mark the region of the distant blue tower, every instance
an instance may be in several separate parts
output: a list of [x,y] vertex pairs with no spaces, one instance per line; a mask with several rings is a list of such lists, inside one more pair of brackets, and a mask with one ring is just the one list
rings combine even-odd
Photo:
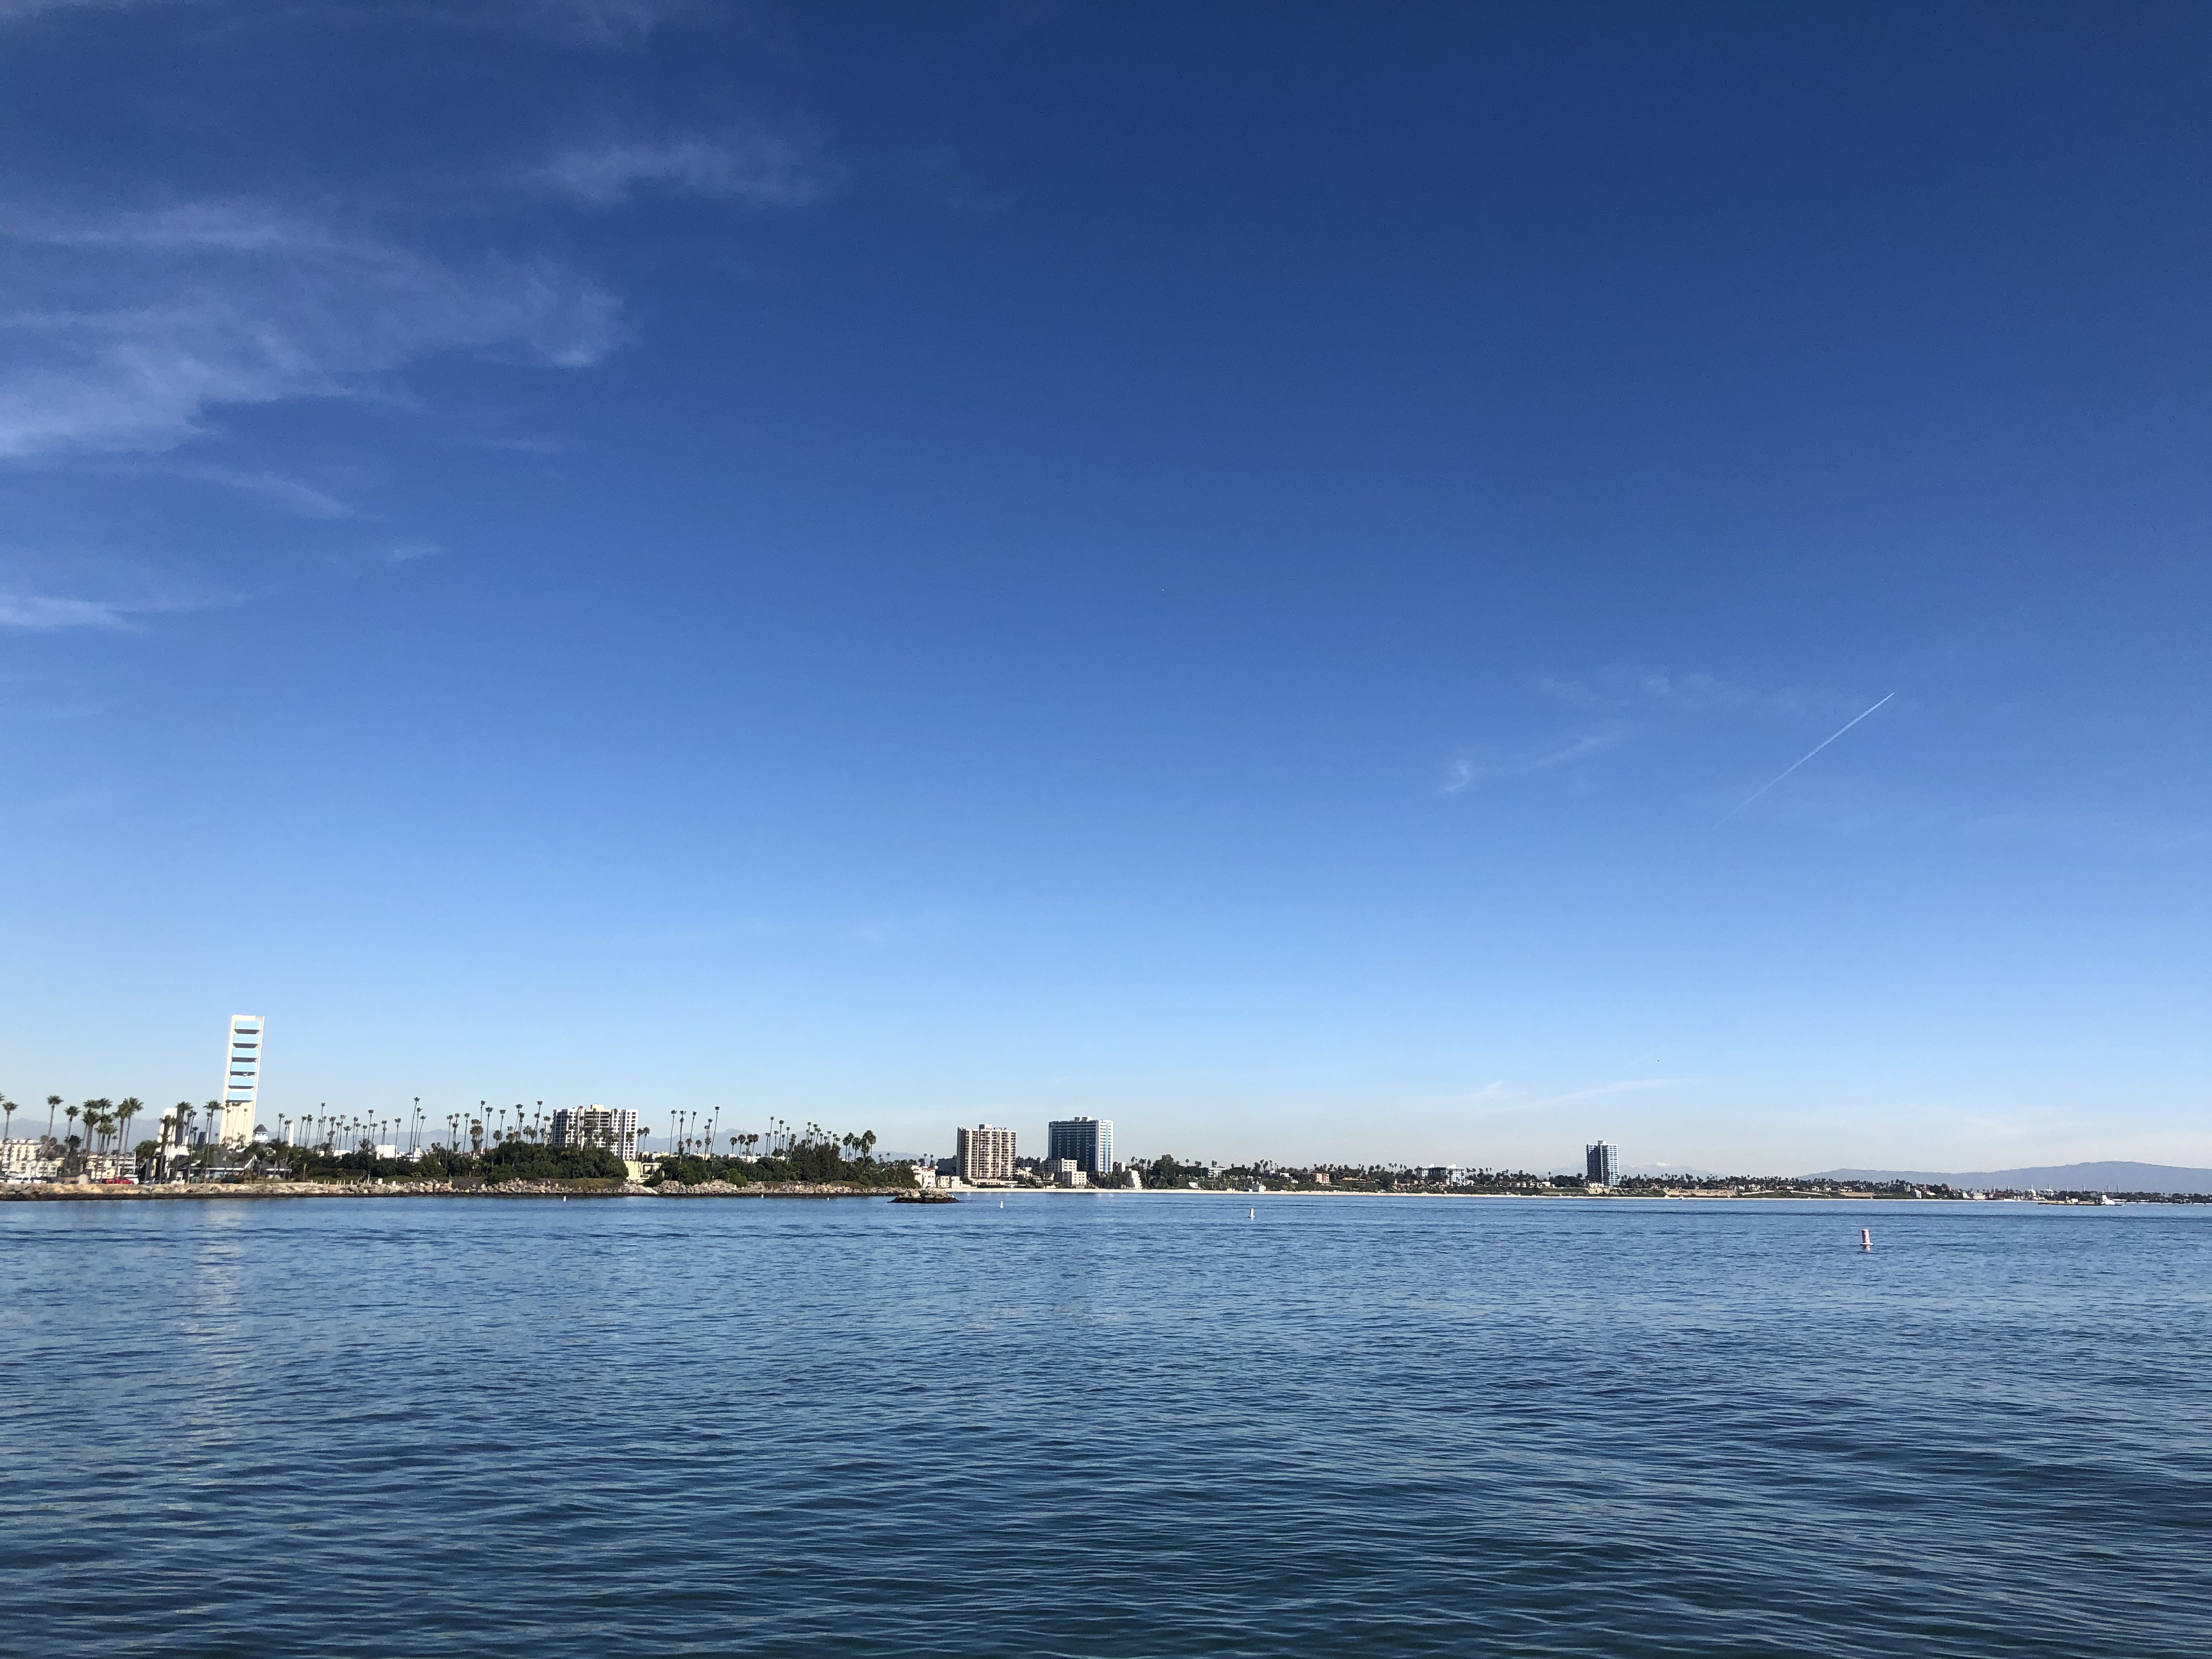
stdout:
[[1619,1178],[1618,1148],[1601,1140],[1586,1146],[1586,1179],[1590,1185],[1609,1188],[1617,1184]]

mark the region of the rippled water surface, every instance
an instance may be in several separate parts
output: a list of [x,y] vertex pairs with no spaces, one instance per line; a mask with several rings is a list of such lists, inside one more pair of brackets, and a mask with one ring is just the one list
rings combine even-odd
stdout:
[[0,1478],[1,1648],[12,1654],[915,1654],[2199,1655],[2212,1648],[2212,1211],[1103,1194],[1024,1194],[932,1209],[872,1201],[418,1200],[0,1206],[0,1371],[10,1425]]

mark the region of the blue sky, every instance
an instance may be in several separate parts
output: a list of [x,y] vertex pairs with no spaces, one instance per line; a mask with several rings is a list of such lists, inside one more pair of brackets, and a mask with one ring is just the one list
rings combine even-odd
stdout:
[[[204,1099],[234,1011],[270,1020],[265,1112],[586,1100],[875,1128],[892,1146],[949,1151],[953,1123],[1111,1115],[1129,1152],[1566,1164],[1602,1134],[1634,1165],[1987,1167],[2099,1156],[2208,1164],[2208,293],[2212,15],[2195,7],[688,5],[641,1],[234,5],[0,3],[0,1090]],[[1883,696],[1893,700],[1746,807],[1741,802]]]

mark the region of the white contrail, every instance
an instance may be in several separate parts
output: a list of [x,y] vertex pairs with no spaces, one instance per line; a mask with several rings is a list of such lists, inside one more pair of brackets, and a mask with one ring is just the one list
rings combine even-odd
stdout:
[[1893,698],[1896,693],[1893,692],[1885,696],[1846,724],[1734,808],[1713,826],[1717,829],[1806,763],[1823,750]]

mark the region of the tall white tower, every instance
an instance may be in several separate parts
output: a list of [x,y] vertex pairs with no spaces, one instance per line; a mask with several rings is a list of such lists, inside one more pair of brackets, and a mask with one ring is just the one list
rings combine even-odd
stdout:
[[230,1021],[227,1075],[222,1098],[222,1107],[218,1139],[226,1145],[241,1145],[250,1140],[255,1126],[264,1024],[259,1016],[234,1015]]

